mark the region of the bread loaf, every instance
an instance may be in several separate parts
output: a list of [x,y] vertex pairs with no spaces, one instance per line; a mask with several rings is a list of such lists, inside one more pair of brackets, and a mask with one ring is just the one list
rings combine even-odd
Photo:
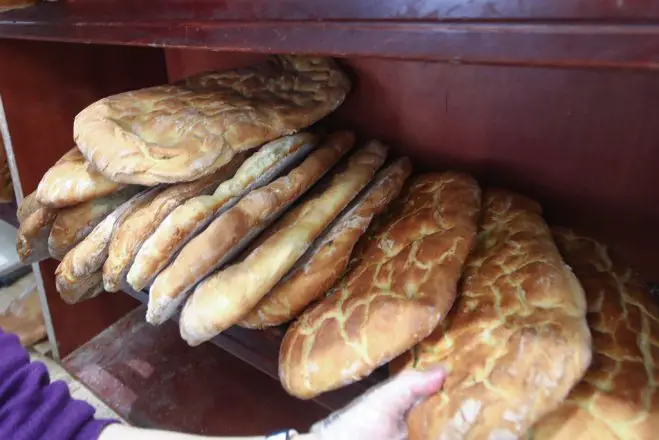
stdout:
[[96,297],[96,296],[104,291],[103,286],[102,270],[99,270],[88,275],[76,279],[76,281],[71,283],[57,283],[56,286],[59,293],[63,300],[68,304],[73,304]]
[[38,209],[45,206],[39,203],[36,197],[36,192],[33,192],[23,198],[17,209],[17,218],[19,223],[23,223],[30,215]]
[[17,243],[16,248],[20,261],[24,264],[32,264],[49,258],[48,239],[53,223],[58,213],[58,209],[51,208],[39,205],[26,199],[25,207],[22,213],[19,207],[19,212],[20,216],[27,214],[28,210],[37,208],[21,222],[17,234]]
[[295,208],[284,216],[260,236],[254,250],[248,253],[244,259],[208,277],[198,285],[184,307],[179,321],[182,338],[190,345],[197,345],[213,337],[236,323],[251,310],[292,267],[310,245],[363,188],[367,185],[386,158],[387,148],[378,142],[373,141],[353,154],[342,168],[333,172],[328,187],[313,193]]
[[56,288],[66,302],[75,303],[88,297],[79,295],[89,295],[90,290],[97,290],[89,287],[95,285],[91,280],[98,280],[99,274],[102,284],[102,266],[107,258],[109,244],[115,231],[131,213],[148,203],[160,192],[164,189],[163,185],[143,191],[118,207],[95,227],[90,234],[71,250],[65,256],[55,271],[56,279]]
[[214,220],[204,231],[189,242],[170,265],[158,275],[150,289],[147,319],[150,324],[159,324],[170,318],[191,289],[211,272],[222,265],[230,251],[236,252],[237,247],[249,239],[270,223],[285,208],[308,189],[348,151],[354,142],[354,136],[347,132],[339,132],[330,137],[322,146],[307,157],[304,162],[285,176],[279,178],[270,184],[248,194],[233,207]]
[[231,71],[203,73],[189,78],[174,85],[159,86],[112,96],[92,104],[77,115],[74,122],[74,138],[85,156],[102,172],[115,181],[147,185],[165,182],[192,181],[210,173],[228,162],[238,152],[248,150],[280,136],[293,133],[314,123],[328,114],[341,104],[350,87],[347,77],[331,59],[299,56],[278,56],[259,66]]
[[90,166],[77,148],[73,148],[58,160],[43,176],[38,186],[36,194],[39,202],[50,207],[62,207],[74,205],[111,194],[119,189],[122,185],[108,179]]
[[411,164],[407,158],[402,158],[380,171],[374,180],[314,243],[289,272],[257,305],[238,325],[248,328],[261,328],[280,325],[291,320],[301,313],[305,307],[325,293],[344,273],[357,240],[363,235],[374,217],[381,213],[399,194],[403,184],[411,172]]
[[279,372],[282,384],[289,393],[305,399],[361,379],[394,357],[408,350],[431,333],[446,315],[454,301],[463,264],[475,240],[480,201],[480,188],[473,178],[459,173],[448,172],[440,174],[427,174],[416,178],[393,204],[388,217],[356,254],[357,264],[323,301],[305,311],[286,333],[280,349]]
[[227,164],[214,173],[192,182],[173,185],[161,192],[148,203],[133,212],[117,229],[109,245],[108,257],[103,266],[103,283],[106,291],[115,292],[127,286],[126,276],[135,256],[144,242],[172,210],[191,197],[211,193],[220,182],[232,176],[245,158],[245,152],[238,154]]
[[657,394],[659,371],[656,355],[659,351],[659,308],[650,295],[649,289],[637,274],[602,244],[564,229],[555,229],[553,234],[560,251],[568,264],[572,266],[585,291],[588,305],[588,319],[593,339],[593,361],[581,382],[575,386],[559,408],[534,425],[526,438],[538,440],[571,439],[588,440],[652,440],[659,434],[659,401]]
[[[0,203],[11,203],[14,199],[14,192],[12,178],[7,156],[4,146],[2,137],[0,134]],[[0,1],[1,6],[1,0]]]
[[247,193],[268,183],[292,164],[295,164],[305,156],[317,142],[317,137],[309,133],[301,133],[271,141],[264,145],[244,162],[232,178],[221,183],[213,195],[193,197],[172,211],[141,246],[127,275],[127,282],[137,291],[144,289],[169,262],[187,241],[209,224],[214,217],[232,206]]
[[536,202],[515,194],[499,190],[486,191],[477,246],[466,265],[459,299],[445,322],[427,339],[406,355],[390,364],[393,372],[410,367],[425,369],[434,364],[442,364],[449,372],[442,391],[419,404],[410,411],[407,421],[410,440],[447,438],[454,439],[509,439],[521,437],[532,424],[557,407],[583,375],[591,360],[591,340],[585,317],[586,309],[583,290],[575,276],[562,260],[549,230],[541,216],[541,208]]
[[139,192],[142,187],[132,185],[107,196],[95,199],[70,207],[62,209],[57,215],[52,226],[48,240],[48,247],[50,255],[57,260],[62,260],[66,254],[89,234],[95,226],[99,223],[119,206]]

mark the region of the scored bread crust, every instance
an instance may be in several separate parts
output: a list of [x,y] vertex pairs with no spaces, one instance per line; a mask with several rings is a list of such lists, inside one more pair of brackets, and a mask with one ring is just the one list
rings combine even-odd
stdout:
[[33,192],[23,198],[17,209],[17,217],[19,224],[24,222],[28,217],[38,209],[46,206],[38,202],[36,196],[36,192]]
[[518,438],[537,420],[556,408],[583,375],[591,360],[591,340],[585,316],[586,308],[583,290],[571,270],[563,261],[541,214],[540,205],[525,197],[502,190],[486,190],[477,246],[466,265],[459,299],[447,319],[433,334],[404,356],[390,364],[391,372],[413,367],[422,370],[438,363],[447,369],[448,375],[441,391],[413,408],[407,418],[409,440],[445,438],[459,439]]
[[115,292],[127,286],[126,276],[135,256],[144,242],[161,223],[172,210],[191,197],[211,193],[220,182],[232,176],[244,160],[246,155],[244,152],[238,154],[227,164],[214,173],[193,182],[178,184],[165,189],[156,196],[148,203],[133,212],[117,229],[110,242],[108,250],[108,256],[103,266],[103,281],[104,289],[109,292]]
[[128,92],[105,98],[89,106],[77,115],[74,122],[74,138],[81,151],[94,166],[114,181],[147,185],[165,182],[171,183],[195,180],[213,171],[228,162],[237,152],[247,150],[284,135],[291,134],[311,125],[337,108],[343,101],[350,87],[349,80],[332,59],[289,55],[272,57],[265,63],[248,68],[219,72],[208,72],[193,76],[173,85],[166,85]]
[[204,228],[221,209],[226,209],[236,203],[247,191],[258,188],[259,177],[277,172],[278,166],[295,153],[314,145],[318,139],[314,134],[303,132],[272,141],[264,145],[244,162],[231,179],[221,183],[212,195],[193,197],[171,212],[143,244],[137,253],[127,275],[127,282],[137,291],[144,289],[168,264],[186,242]]
[[326,292],[346,271],[353,249],[359,238],[365,233],[373,218],[383,212],[392,200],[398,196],[404,183],[411,173],[412,167],[408,158],[400,158],[378,173],[373,181],[315,242],[288,273],[254,308],[239,324],[241,327],[256,329],[280,325],[291,320],[301,313],[306,306]]
[[184,307],[179,321],[181,336],[190,345],[197,345],[220,333],[237,322],[255,306],[258,302],[291,268],[304,253],[310,245],[371,180],[386,159],[387,148],[375,140],[358,150],[346,161],[345,166],[333,171],[326,188],[322,185],[302,201],[297,207],[286,214],[259,237],[253,251],[247,251],[244,259],[204,279],[196,288]]
[[26,215],[29,209],[35,209],[20,224],[17,234],[16,250],[20,260],[24,264],[32,264],[46,259],[50,257],[48,246],[48,238],[53,224],[58,214],[59,210],[55,208],[50,208],[28,200],[29,206],[26,205],[21,215]]
[[288,174],[263,187],[249,193],[234,206],[215,219],[205,230],[188,242],[171,264],[159,274],[151,286],[146,319],[150,324],[159,324],[171,317],[185,298],[188,291],[218,266],[218,262],[253,230],[263,227],[283,208],[303,194],[343,156],[354,144],[354,135],[349,132],[339,132],[332,135],[297,167]]
[[95,226],[99,223],[120,205],[125,202],[139,192],[141,187],[137,186],[129,186],[112,194],[82,203],[78,205],[62,209],[54,220],[48,239],[48,249],[52,258],[60,260],[92,231]]
[[50,207],[64,207],[74,205],[111,194],[121,188],[122,184],[110,180],[91,167],[78,148],[74,147],[62,156],[43,176],[37,188],[36,195],[39,202]]
[[109,244],[115,231],[130,214],[146,204],[165,188],[161,185],[141,192],[122,204],[106,217],[93,229],[91,233],[70,251],[65,256],[55,271],[56,281],[56,288],[66,303],[76,303],[88,297],[91,283],[89,278],[98,279],[96,273],[100,273],[102,278],[102,266],[107,258]]
[[527,432],[526,438],[538,440],[569,439],[590,440],[649,440],[657,437],[659,430],[659,401],[657,393],[659,365],[655,353],[659,353],[659,308],[639,275],[603,244],[565,229],[553,229],[553,234],[561,254],[573,269],[585,291],[588,307],[588,318],[593,340],[593,360],[583,379],[573,389],[559,408],[542,419]]
[[287,331],[280,349],[279,374],[283,387],[292,395],[306,399],[361,379],[394,357],[408,350],[428,335],[446,315],[454,301],[462,268],[475,240],[480,202],[480,189],[475,179],[460,173],[447,172],[422,175],[415,178],[392,205],[386,221],[379,222],[373,237],[356,251],[354,267],[321,302],[307,309]]

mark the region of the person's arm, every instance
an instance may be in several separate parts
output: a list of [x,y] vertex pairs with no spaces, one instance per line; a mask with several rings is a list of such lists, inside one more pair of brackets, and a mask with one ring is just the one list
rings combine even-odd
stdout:
[[85,402],[72,399],[67,385],[62,380],[51,383],[45,364],[38,362],[30,362],[29,356],[16,335],[3,333],[0,328],[0,439],[20,439],[79,439],[83,440],[96,439],[104,428],[115,421],[111,420],[94,420],[95,409]]

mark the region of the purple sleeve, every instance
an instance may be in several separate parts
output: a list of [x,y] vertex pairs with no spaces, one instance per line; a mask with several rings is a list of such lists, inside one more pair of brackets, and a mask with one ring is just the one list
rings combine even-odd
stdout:
[[94,420],[95,409],[86,402],[71,399],[67,385],[62,381],[50,382],[49,374],[44,364],[40,362],[30,362],[29,355],[21,345],[16,335],[3,333],[0,329],[0,439],[25,440],[49,439],[68,440],[96,440],[101,432],[113,420]]

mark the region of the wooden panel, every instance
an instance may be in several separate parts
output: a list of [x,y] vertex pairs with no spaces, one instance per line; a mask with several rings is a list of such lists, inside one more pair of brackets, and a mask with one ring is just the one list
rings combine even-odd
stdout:
[[[330,2],[322,0],[106,0],[71,0],[59,2],[61,7],[48,9],[54,18],[76,19],[80,20],[91,17],[98,17],[113,21],[127,21],[147,17],[153,20],[190,20],[207,21],[230,20],[257,21],[286,20],[382,20],[413,21],[486,20],[490,21],[535,19],[572,20],[618,19],[647,21],[659,19],[659,4],[652,0],[554,0],[550,1],[516,0],[474,0],[467,2],[460,0],[335,0]],[[41,18],[37,9],[27,12],[22,16],[36,20]],[[66,14],[56,15],[59,10]]]
[[[166,81],[164,58],[160,50],[152,49],[126,48],[15,41],[3,41],[0,45],[0,87],[17,164],[25,195],[33,191],[44,173],[62,154],[73,146],[72,123],[74,116],[85,106],[98,99],[114,93]],[[48,301],[61,354],[65,355],[95,335],[136,305],[135,301],[123,295],[105,296],[74,306],[67,306],[59,297],[54,286],[55,261],[48,261],[41,265]]]
[[[334,2],[293,0],[267,1],[263,0],[183,3],[179,0],[153,6],[155,0],[142,2],[80,0],[73,2],[50,2],[0,15],[0,37],[191,48],[272,53],[288,52],[325,54],[337,56],[375,56],[404,59],[441,61],[453,63],[611,68],[659,69],[659,24],[651,19],[658,19],[659,3],[648,1],[621,3],[617,0],[599,1],[595,0],[544,2],[502,0],[469,2],[400,0],[391,2],[371,0],[354,1],[342,0],[336,8]],[[445,19],[453,13],[458,14],[454,20]],[[583,22],[583,18],[602,20]],[[557,17],[568,17],[563,21],[557,21]]]
[[[659,135],[655,127],[659,116],[659,75],[509,67],[465,66],[415,62],[352,58],[343,61],[355,80],[355,86],[347,101],[331,119],[334,125],[357,129],[363,137],[374,136],[390,142],[398,151],[410,155],[427,169],[458,168],[472,172],[484,183],[507,186],[539,199],[545,205],[547,217],[553,222],[581,229],[615,246],[650,279],[659,280],[659,236],[652,231],[659,222]],[[211,68],[215,62],[222,67],[253,61],[216,53],[174,50],[169,75],[179,76],[183,65],[187,74]]]
[[284,428],[296,428],[302,431],[307,430],[312,423],[325,417],[329,412],[313,402],[304,402],[287,395],[277,382],[213,345],[205,344],[191,349],[180,339],[177,325],[172,320],[159,327],[148,326],[144,321],[145,307],[140,307],[65,359],[65,367],[89,387],[124,418],[139,426],[218,436],[260,435]]

